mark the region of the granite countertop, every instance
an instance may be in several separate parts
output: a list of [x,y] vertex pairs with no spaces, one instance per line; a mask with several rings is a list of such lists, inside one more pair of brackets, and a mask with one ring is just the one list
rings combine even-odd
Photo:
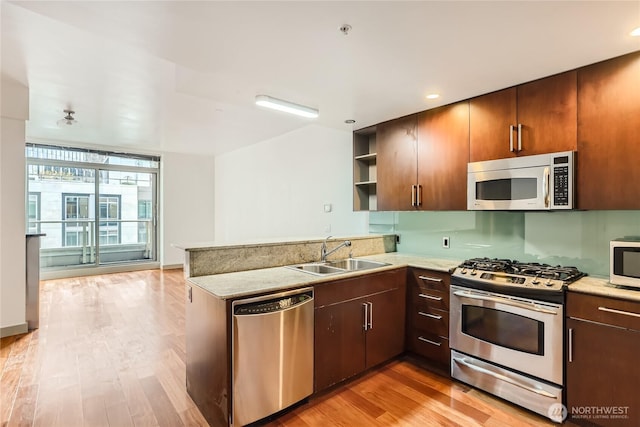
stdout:
[[617,286],[609,283],[609,279],[589,276],[586,276],[571,284],[567,287],[570,291],[622,299],[640,302],[640,289],[634,290]]
[[385,254],[370,255],[358,258],[387,263],[391,265],[378,268],[325,276],[316,276],[308,273],[297,271],[284,267],[277,267],[188,278],[189,282],[202,288],[213,295],[221,299],[229,299],[263,293],[314,285],[326,282],[368,274],[396,269],[409,266],[447,272],[451,272],[459,265],[461,261],[436,259],[431,259],[426,257],[393,253],[383,253]]

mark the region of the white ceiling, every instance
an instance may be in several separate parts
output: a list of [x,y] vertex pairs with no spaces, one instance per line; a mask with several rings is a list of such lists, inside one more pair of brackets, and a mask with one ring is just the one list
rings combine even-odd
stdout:
[[[503,1],[493,2],[425,1],[421,2],[377,1],[273,2],[167,1],[2,1],[2,72],[30,87],[30,117],[26,132],[30,141],[115,146],[133,151],[164,151],[218,154],[270,138],[313,123],[348,131],[627,53],[640,49],[640,37],[629,37],[629,32],[640,25],[640,1]],[[256,94],[266,94],[320,109],[320,118],[315,121],[263,110],[253,104]],[[80,126],[59,128],[56,123],[68,106],[75,110]],[[439,92],[443,97],[435,101],[425,100],[426,93]],[[346,37],[338,30],[343,23],[353,26]],[[345,125],[344,119],[356,119],[356,125]]]

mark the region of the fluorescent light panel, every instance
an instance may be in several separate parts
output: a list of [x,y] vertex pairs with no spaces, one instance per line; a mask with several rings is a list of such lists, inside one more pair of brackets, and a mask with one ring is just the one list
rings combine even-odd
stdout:
[[319,114],[318,110],[313,108],[293,103],[275,98],[265,95],[257,95],[255,99],[255,103],[260,106],[308,118],[317,118]]

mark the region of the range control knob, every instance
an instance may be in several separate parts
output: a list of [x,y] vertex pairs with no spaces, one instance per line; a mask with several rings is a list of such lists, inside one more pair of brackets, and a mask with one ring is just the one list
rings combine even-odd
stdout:
[[470,274],[473,276],[475,276],[477,273],[475,269],[475,267],[471,272]]
[[537,275],[536,277],[534,277],[531,283],[535,285],[537,285],[541,282],[540,281],[538,277]]
[[548,279],[546,283],[544,284],[548,287],[549,287],[553,286],[553,282],[552,284],[551,279]]

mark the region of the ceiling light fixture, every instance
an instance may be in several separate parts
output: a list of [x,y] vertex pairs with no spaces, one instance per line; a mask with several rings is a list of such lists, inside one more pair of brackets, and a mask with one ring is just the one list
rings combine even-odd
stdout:
[[57,125],[63,127],[61,126],[77,124],[78,122],[73,116],[75,113],[75,111],[68,109],[66,109],[62,111],[66,114],[63,119],[61,119],[57,121]]
[[633,31],[631,31],[630,35],[633,36],[640,36],[640,27],[635,28]]
[[436,93],[434,93],[426,95],[426,98],[429,99],[435,99],[439,98],[440,95]]
[[265,95],[257,95],[255,99],[256,105],[304,117],[309,118],[317,118],[319,115],[319,111],[313,108],[293,103],[275,98]]

